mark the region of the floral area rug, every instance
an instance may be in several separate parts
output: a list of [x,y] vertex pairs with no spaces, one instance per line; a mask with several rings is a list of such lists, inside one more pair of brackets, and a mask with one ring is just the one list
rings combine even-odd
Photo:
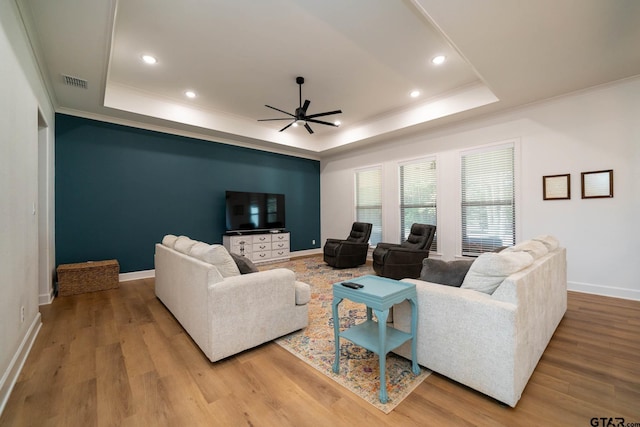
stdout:
[[[386,361],[388,402],[382,405],[379,400],[379,356],[345,339],[341,339],[340,372],[336,375],[332,369],[335,357],[334,336],[332,312],[332,284],[368,274],[374,274],[372,267],[368,265],[347,269],[335,269],[325,264],[320,255],[295,259],[287,262],[260,266],[260,270],[279,268],[285,268],[295,271],[297,280],[307,283],[311,286],[311,300],[309,304],[309,324],[307,328],[277,339],[276,343],[310,365],[385,413],[389,413],[429,375],[430,371],[420,367],[421,371],[419,375],[412,374],[410,361],[392,353],[388,353]],[[362,304],[357,304],[345,299],[339,306],[340,326],[342,330],[366,320],[366,307]]]

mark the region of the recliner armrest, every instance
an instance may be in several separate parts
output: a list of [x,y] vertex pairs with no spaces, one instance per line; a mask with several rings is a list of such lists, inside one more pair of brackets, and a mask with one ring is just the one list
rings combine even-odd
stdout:
[[410,249],[402,247],[395,248],[390,248],[387,253],[385,257],[385,264],[393,265],[404,264],[412,264],[419,263],[425,258],[429,257],[429,251],[425,250],[420,250]]
[[343,242],[345,240],[332,238],[327,238],[325,243],[334,243],[334,244]]
[[368,243],[359,243],[347,241],[342,241],[337,249],[337,255],[342,256],[358,254],[367,252],[369,247]]
[[377,244],[376,249],[381,248],[379,249],[384,249],[399,248],[402,246],[399,244],[385,243],[381,242]]

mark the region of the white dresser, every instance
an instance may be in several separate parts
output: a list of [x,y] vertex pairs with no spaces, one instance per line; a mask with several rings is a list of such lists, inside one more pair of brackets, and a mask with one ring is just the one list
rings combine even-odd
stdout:
[[288,260],[290,255],[290,232],[280,232],[278,233],[250,234],[236,235],[223,235],[223,246],[230,252],[245,256],[255,263]]

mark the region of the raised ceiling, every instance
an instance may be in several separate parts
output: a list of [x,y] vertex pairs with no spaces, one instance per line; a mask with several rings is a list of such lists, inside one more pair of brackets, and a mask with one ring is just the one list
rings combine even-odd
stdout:
[[[460,120],[557,96],[640,74],[640,2],[633,0],[547,0],[525,1],[499,0],[393,0],[206,0],[159,1],[155,0],[16,0],[54,104],[56,111],[186,133],[195,136],[309,156],[317,156]],[[299,104],[296,76],[305,76],[301,99],[310,99],[309,114],[342,108],[343,114],[324,118],[329,121],[340,119],[340,128],[313,124],[313,136],[300,127],[278,132],[288,121],[258,122],[258,119],[287,117],[264,106],[268,104],[292,113]],[[64,75],[87,81],[87,89],[64,84]],[[153,66],[140,61],[143,54],[153,55],[159,61]],[[446,55],[446,62],[438,67],[430,61],[436,55]],[[198,96],[189,100],[183,93],[192,89]],[[422,93],[416,99],[408,96],[413,89]]]

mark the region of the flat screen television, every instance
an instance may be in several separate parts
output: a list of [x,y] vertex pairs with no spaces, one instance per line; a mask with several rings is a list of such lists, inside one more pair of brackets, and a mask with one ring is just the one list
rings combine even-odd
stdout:
[[230,191],[226,191],[226,227],[227,231],[268,230],[281,229],[285,229],[285,198],[284,194]]

